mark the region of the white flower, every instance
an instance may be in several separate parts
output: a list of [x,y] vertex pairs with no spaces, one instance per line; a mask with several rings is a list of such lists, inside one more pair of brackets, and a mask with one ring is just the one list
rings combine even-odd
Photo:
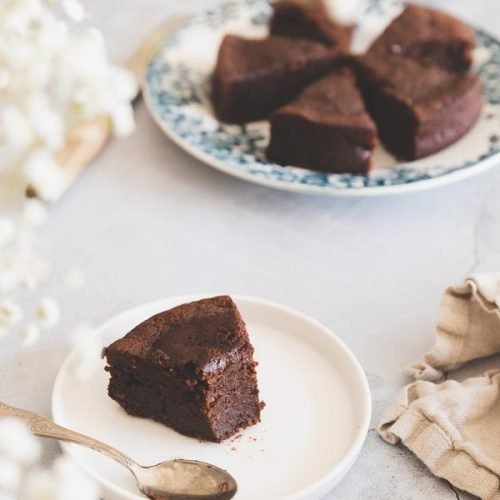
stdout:
[[36,190],[44,200],[51,201],[56,200],[61,194],[66,184],[66,178],[65,173],[61,167],[55,161],[49,152],[43,149],[39,148],[30,153],[24,164],[24,171],[27,182],[31,186]]
[[62,148],[68,131],[82,120],[95,118],[99,116],[109,116],[115,127],[116,134],[121,136],[131,132],[134,124],[130,103],[136,91],[134,80],[127,71],[109,63],[102,37],[95,29],[71,29],[75,22],[80,22],[86,14],[79,0],[12,0],[0,3],[0,148],[5,145],[12,149],[10,156],[0,155],[4,164],[9,163],[13,172],[20,168],[26,184],[31,185],[42,198],[52,201],[58,197],[65,184],[53,158],[53,154]]
[[12,326],[18,324],[21,320],[23,315],[21,307],[10,299],[6,297],[0,300],[0,326]]
[[20,255],[18,261],[16,262],[17,266],[16,272],[17,272],[18,285],[28,289],[34,289],[46,278],[49,273],[50,268],[49,264],[36,254],[25,250],[24,254]]
[[62,6],[67,16],[72,20],[76,22],[80,22],[85,19],[86,15],[83,7],[79,1],[75,0],[62,0]]
[[[16,237],[9,243],[4,244],[0,249],[0,293],[5,294],[14,290],[19,287],[34,288],[43,280],[47,277],[49,271],[49,267],[47,262],[39,256],[33,247],[33,233],[31,225],[21,223],[18,228]],[[22,216],[18,219],[22,222]]]
[[66,500],[70,498],[73,500],[99,500],[99,489],[74,463],[65,457],[62,456],[57,458],[54,464],[54,473],[58,486],[58,491],[57,500]]
[[20,465],[28,467],[35,463],[40,458],[41,448],[39,442],[22,422],[13,418],[5,418],[0,420],[0,456],[11,460]]
[[22,221],[29,226],[35,227],[43,225],[46,220],[47,216],[47,208],[45,204],[41,201],[37,199],[33,198],[25,201],[23,208],[22,217]]
[[130,134],[133,130],[135,126],[134,115],[130,107],[121,105],[117,105],[115,109],[111,110],[111,118],[113,126],[113,130],[116,137],[124,137]]
[[33,19],[39,16],[42,8],[41,2],[36,0],[22,0],[18,1],[8,2],[8,7],[4,7],[2,10],[2,19],[4,27],[15,32],[23,33],[26,29],[26,28]]
[[[25,113],[23,113],[19,107],[13,104],[9,104],[1,111],[0,118],[1,128],[6,140],[15,147],[20,149],[25,148],[32,144],[35,137],[28,118]],[[9,72],[5,69],[4,69],[4,74]]]
[[[52,59],[57,57],[68,35],[68,25],[61,20],[52,16],[44,16],[40,23],[42,28],[38,30],[34,34],[33,38],[36,39],[37,47],[37,51],[44,54],[46,58],[45,63],[45,69],[46,78],[49,79],[52,74],[51,67]],[[45,81],[46,85],[48,82],[46,79]],[[38,69],[42,68],[41,64]]]
[[37,468],[30,472],[25,479],[20,500],[57,500],[57,485],[56,478],[47,470]]
[[65,130],[62,116],[53,109],[51,107],[48,97],[39,95],[28,100],[28,118],[32,128],[38,138],[52,151],[56,151],[62,148],[64,144],[65,134]]
[[99,489],[74,463],[64,456],[60,456],[56,460],[51,470],[46,469],[36,468],[27,475],[23,485],[20,500],[99,500]]
[[87,36],[95,42],[101,45],[102,46],[104,46],[104,41],[102,33],[97,29],[95,28],[88,28],[86,31],[86,36]]
[[37,324],[31,323],[27,323],[20,328],[19,334],[24,346],[27,347],[33,346],[38,340],[41,334],[40,329]]
[[35,311],[36,318],[38,323],[41,327],[46,329],[50,329],[54,327],[59,323],[60,319],[60,310],[59,305],[55,299],[48,297],[44,297],[40,302],[38,306]]
[[[130,101],[135,93],[134,83],[129,74],[109,63],[102,37],[96,30],[74,26],[86,16],[79,0],[0,0],[0,299],[0,337],[5,336],[15,327],[24,345],[33,345],[41,336],[41,329],[55,326],[60,318],[59,304],[52,298],[35,299],[28,297],[30,303],[38,303],[33,319],[23,323],[18,293],[35,289],[49,274],[50,266],[36,248],[34,235],[46,219],[46,209],[39,201],[25,201],[26,188],[32,188],[43,201],[54,201],[61,195],[67,184],[65,167],[58,164],[59,153],[65,145],[68,132],[85,120],[105,116],[112,122],[117,135],[129,134],[134,124]],[[40,444],[19,421],[3,420],[0,424],[0,500],[98,500],[98,489],[74,466],[60,458],[52,469],[45,470],[34,466],[40,456]],[[95,335],[87,334],[80,339],[80,361],[79,376],[85,377],[99,364],[101,344]],[[70,287],[77,288],[83,284],[83,275],[75,271],[66,280]],[[11,292],[16,292],[16,301],[6,295]]]
[[116,96],[126,102],[130,101],[136,96],[137,92],[137,83],[135,79],[131,73],[127,70],[123,68],[119,67],[114,67],[111,76],[111,85],[114,89]]
[[80,270],[76,269],[72,269],[66,273],[63,279],[65,285],[68,289],[75,290],[79,290],[84,286],[85,282],[85,277],[84,273]]
[[90,480],[86,474],[67,458],[63,456],[58,457],[51,468],[45,469],[38,465],[40,458],[41,447],[39,442],[21,420],[10,418],[0,419],[0,500],[99,500],[99,488]]
[[6,458],[0,457],[0,491],[15,492],[18,488],[21,481],[22,475],[22,469],[20,465]]
[[12,241],[14,237],[16,232],[14,222],[9,218],[0,215],[0,248],[6,244]]

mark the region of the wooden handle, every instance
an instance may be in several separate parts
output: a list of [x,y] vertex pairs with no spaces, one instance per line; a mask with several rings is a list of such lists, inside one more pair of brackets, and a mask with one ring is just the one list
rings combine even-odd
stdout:
[[[78,177],[81,172],[85,169],[100,152],[103,148],[110,136],[111,130],[111,124],[108,117],[103,116],[92,120],[84,122],[75,127],[68,135],[65,147],[55,156],[57,163],[61,165],[65,173],[65,184],[62,189],[59,198],[68,190]],[[33,197],[39,197],[40,195],[32,186],[28,186],[27,195]],[[57,201],[52,198],[52,202]]]

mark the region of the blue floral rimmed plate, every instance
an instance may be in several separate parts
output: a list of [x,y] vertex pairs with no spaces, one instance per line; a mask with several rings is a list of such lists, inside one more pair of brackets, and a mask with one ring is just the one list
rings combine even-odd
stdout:
[[[474,175],[500,162],[500,87],[497,83],[500,76],[500,41],[476,28],[477,44],[474,69],[483,77],[485,105],[479,121],[462,139],[438,153],[414,162],[399,163],[380,146],[375,152],[374,159],[375,168],[369,176],[356,176],[348,174],[327,174],[294,167],[282,167],[266,160],[265,151],[269,136],[268,122],[257,122],[242,126],[226,125],[217,121],[212,111],[210,101],[210,78],[220,42],[226,33],[231,32],[250,37],[265,36],[271,8],[268,0],[231,0],[193,17],[171,36],[149,64],[144,95],[149,109],[162,130],[175,142],[189,153],[203,162],[224,172],[249,181],[284,190],[334,195],[369,196],[421,190],[445,184]],[[358,25],[354,41],[354,51],[363,51],[370,42],[401,9],[399,0],[360,0],[353,14]]]

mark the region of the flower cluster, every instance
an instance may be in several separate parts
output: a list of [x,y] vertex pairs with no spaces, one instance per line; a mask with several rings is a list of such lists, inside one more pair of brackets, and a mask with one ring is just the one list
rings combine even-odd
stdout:
[[[136,91],[135,81],[127,71],[109,63],[101,34],[83,24],[85,12],[78,0],[0,0],[0,338],[16,332],[25,346],[34,344],[44,330],[54,328],[58,323],[61,314],[57,300],[35,291],[50,275],[50,265],[37,249],[36,237],[47,216],[46,206],[39,200],[25,198],[28,188],[45,201],[57,200],[66,186],[65,169],[57,162],[69,133],[82,122],[96,118],[108,118],[116,136],[129,134],[134,125],[131,101]],[[0,419],[0,500],[95,500],[99,498],[96,486],[64,458],[58,458],[51,470],[39,467],[40,446],[29,430],[16,420]],[[85,377],[99,358],[98,341],[86,328],[78,328],[73,340],[78,344],[81,360],[76,376]],[[82,272],[73,270],[64,278],[65,284],[72,289],[82,287],[84,279]]]
[[40,456],[40,444],[23,423],[15,419],[5,418],[0,421],[0,499],[6,500],[99,500],[99,494],[98,487],[83,474],[78,467],[64,457],[57,458],[51,469],[42,468],[39,464]]
[[23,289],[28,290],[37,288],[40,282],[46,278],[49,272],[49,264],[36,252],[33,240],[37,228],[42,225],[46,217],[46,208],[39,200],[26,200],[23,204],[20,213],[13,211],[8,215],[0,216],[0,339],[16,328],[25,345],[31,345],[38,339],[41,329],[50,329],[57,325],[60,314],[57,302],[52,297],[42,297],[34,307],[30,315],[26,315],[22,308],[11,296]]
[[0,192],[1,199],[30,185],[46,200],[56,199],[64,186],[64,170],[57,163],[54,156],[63,146],[69,131],[80,122],[100,116],[109,116],[116,135],[126,135],[132,130],[134,123],[130,102],[135,93],[135,82],[127,71],[109,63],[101,35],[95,29],[85,28],[80,23],[84,17],[83,8],[77,0],[2,0],[0,4],[0,157],[9,159],[0,166],[5,193]]
[[[109,63],[101,35],[94,29],[86,27],[81,23],[85,16],[84,10],[78,0],[0,0],[0,338],[16,329],[26,346],[33,344],[43,330],[52,328],[58,324],[60,314],[57,302],[52,297],[42,297],[30,301],[34,303],[27,315],[18,304],[20,291],[34,289],[48,276],[51,267],[39,254],[34,243],[35,234],[46,218],[46,210],[40,201],[25,199],[26,188],[31,187],[42,199],[50,201],[58,198],[65,185],[64,166],[57,164],[57,152],[63,148],[68,133],[81,122],[103,116],[109,117],[116,135],[124,135],[130,132],[134,125],[131,103],[136,85],[131,75],[125,70]],[[69,286],[79,286],[84,278],[75,271],[68,279]]]

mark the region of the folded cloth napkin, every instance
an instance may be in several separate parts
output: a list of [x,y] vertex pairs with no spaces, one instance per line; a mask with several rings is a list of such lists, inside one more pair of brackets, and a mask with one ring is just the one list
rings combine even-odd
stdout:
[[420,362],[406,369],[406,374],[418,380],[436,380],[443,376],[444,372],[456,369],[469,361],[500,352],[500,273],[474,275],[462,285],[448,288],[443,295],[435,345],[423,358]]
[[419,380],[406,386],[397,399],[385,412],[378,429],[379,434],[392,445],[401,442],[412,451],[428,466],[432,473],[449,481],[456,487],[488,500],[500,500],[500,370],[491,371],[480,377],[468,379],[462,383],[451,380],[438,384],[428,381],[438,379],[446,372],[460,367],[468,361],[492,354],[500,351],[500,273],[476,275],[467,280],[464,285],[450,288],[444,293],[435,346],[424,356],[422,361],[408,369],[407,373]]

